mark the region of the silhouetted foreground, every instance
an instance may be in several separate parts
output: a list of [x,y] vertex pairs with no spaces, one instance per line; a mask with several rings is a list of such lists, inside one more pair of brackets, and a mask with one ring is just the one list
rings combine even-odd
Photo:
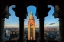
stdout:
[[25,42],[37,42],[37,40],[28,40]]
[[[25,42],[39,42],[36,40],[28,40]],[[5,41],[8,42],[18,42],[15,40],[11,41]],[[60,42],[58,41],[47,41],[50,42]],[[45,39],[44,42],[46,42]]]
[[[28,40],[25,42],[37,42],[37,40]],[[5,41],[8,42],[16,42],[16,40],[12,40],[14,41]]]
[[13,41],[10,40],[8,41],[4,41],[7,42],[16,42],[16,40],[11,40]]
[[48,40],[50,41],[45,41],[44,39],[44,42],[60,42],[58,41],[54,41],[56,40],[52,41]]

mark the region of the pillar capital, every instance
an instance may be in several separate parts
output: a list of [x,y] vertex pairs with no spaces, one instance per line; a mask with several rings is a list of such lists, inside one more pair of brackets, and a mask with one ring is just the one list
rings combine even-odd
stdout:
[[5,18],[9,19],[9,16],[12,14],[9,14],[9,6],[7,5],[4,6],[3,5],[0,13],[1,15],[0,14],[1,19]]
[[[49,9],[48,9],[48,6],[47,3],[45,2],[45,5],[43,5],[44,4],[44,2],[42,3],[42,5],[38,4],[37,13],[36,13],[37,18],[41,19],[42,18],[46,17],[46,16],[48,16],[48,11]],[[41,10],[43,10],[41,11]],[[43,5],[43,6],[42,5]]]
[[[27,13],[27,8],[26,10],[25,6],[18,5],[20,6],[16,5],[16,8],[13,8],[14,12],[15,10],[15,14],[17,17],[21,17],[25,19],[26,19],[26,18],[28,14]],[[20,10],[21,10],[21,11],[20,12]]]
[[55,19],[56,18],[62,18],[63,16],[63,14],[61,10],[57,10],[59,11],[55,11],[53,15]]
[[61,18],[62,20],[63,16],[64,18],[63,13],[61,9],[58,5],[55,5],[54,12],[53,14],[54,18]]

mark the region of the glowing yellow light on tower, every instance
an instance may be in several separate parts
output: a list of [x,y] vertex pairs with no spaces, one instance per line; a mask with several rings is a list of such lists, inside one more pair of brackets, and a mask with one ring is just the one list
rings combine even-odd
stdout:
[[28,40],[35,40],[35,22],[32,12],[30,12],[30,16],[28,22]]

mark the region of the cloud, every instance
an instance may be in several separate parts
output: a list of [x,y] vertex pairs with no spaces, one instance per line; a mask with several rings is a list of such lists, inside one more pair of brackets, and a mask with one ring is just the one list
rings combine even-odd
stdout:
[[48,25],[46,24],[45,24],[43,25]]
[[54,25],[56,23],[51,23],[48,25]]

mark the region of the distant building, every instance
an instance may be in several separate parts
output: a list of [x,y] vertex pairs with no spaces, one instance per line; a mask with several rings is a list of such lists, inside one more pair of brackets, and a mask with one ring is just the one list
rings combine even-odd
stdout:
[[10,30],[7,29],[6,32],[6,36],[9,41],[10,35]]
[[10,30],[7,29],[6,32],[6,36],[10,36]]
[[57,28],[44,28],[44,31],[59,31],[59,29]]

